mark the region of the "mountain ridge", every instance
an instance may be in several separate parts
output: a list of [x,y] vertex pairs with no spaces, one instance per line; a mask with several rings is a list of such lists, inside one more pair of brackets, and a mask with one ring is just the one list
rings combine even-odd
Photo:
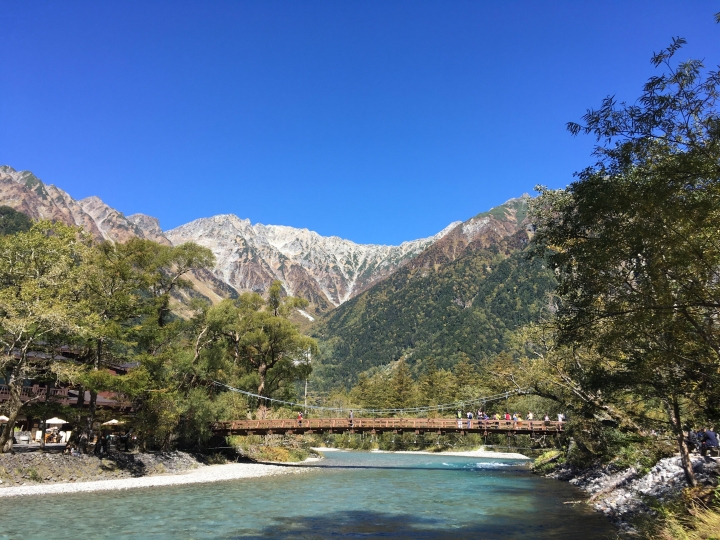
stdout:
[[519,198],[462,222],[457,220],[430,237],[406,241],[398,245],[360,244],[335,236],[323,236],[312,230],[279,225],[254,224],[233,214],[224,214],[198,219],[163,232],[158,218],[138,213],[127,216],[106,204],[97,195],[75,200],[66,192],[52,184],[45,183],[29,171],[18,171],[6,165],[0,167],[0,201],[36,219],[49,219],[80,226],[97,240],[124,242],[136,236],[168,245],[177,245],[191,241],[210,248],[216,256],[217,263],[214,270],[195,274],[190,278],[212,303],[245,291],[265,292],[273,280],[280,280],[287,294],[304,297],[311,302],[309,312],[319,315],[340,306],[407,265],[413,270],[437,268],[450,262],[469,249],[474,249],[484,242],[492,243],[514,232],[525,217],[508,210]]
[[524,325],[539,320],[547,308],[548,294],[555,286],[554,276],[541,260],[528,258],[523,252],[533,236],[533,228],[527,217],[529,196],[523,196],[474,217],[457,227],[414,259],[385,279],[320,318],[311,328],[311,333],[320,343],[320,353],[313,370],[314,383],[321,388],[355,385],[361,373],[405,359],[413,371],[420,373],[432,362],[436,367],[450,368],[465,358],[479,369],[484,361],[511,347],[513,332]]
[[175,244],[192,241],[211,249],[217,258],[216,275],[237,289],[263,291],[275,279],[280,280],[288,293],[305,297],[321,311],[338,306],[409,261],[460,223],[456,222],[431,237],[404,242],[398,246],[360,244],[335,236],[323,236],[314,231],[279,225],[254,224],[233,214],[224,214],[206,218],[201,218],[166,232],[166,236]]

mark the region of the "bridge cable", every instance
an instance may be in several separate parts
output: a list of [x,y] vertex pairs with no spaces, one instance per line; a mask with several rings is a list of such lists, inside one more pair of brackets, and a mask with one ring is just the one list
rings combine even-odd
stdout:
[[313,405],[305,405],[300,403],[276,399],[245,391],[217,381],[212,382],[217,386],[222,387],[230,391],[268,402],[272,402],[296,408],[319,410],[324,411],[366,413],[375,414],[396,413],[415,413],[444,410],[446,408],[452,409],[457,408],[464,410],[465,405],[476,404],[483,404],[483,410],[485,407],[485,403],[491,401],[507,400],[510,395],[522,395],[530,393],[533,389],[528,387],[506,392],[500,394],[478,398],[471,400],[458,401],[450,403],[420,407],[408,408],[397,408],[375,409],[359,408],[329,407]]

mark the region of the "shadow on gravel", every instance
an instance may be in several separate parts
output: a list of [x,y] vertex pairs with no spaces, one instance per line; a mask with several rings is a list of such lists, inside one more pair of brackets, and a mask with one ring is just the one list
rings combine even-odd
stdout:
[[[148,473],[146,465],[133,454],[118,452],[111,452],[105,456],[101,465],[101,469],[108,471],[118,469],[129,472],[133,477],[139,477],[147,475]],[[115,466],[107,464],[108,461],[113,463]]]
[[584,540],[601,540],[615,537],[600,532],[594,533],[590,523],[585,523],[582,529],[559,522],[552,526],[539,526],[528,520],[523,520],[517,515],[498,520],[496,515],[491,523],[478,522],[462,526],[449,525],[441,518],[427,518],[406,514],[396,515],[366,511],[350,511],[319,516],[277,519],[276,523],[260,532],[237,530],[238,536],[230,537],[235,540],[302,539],[324,539],[335,538],[370,539],[381,538],[403,540],[445,540],[449,538],[456,540],[534,539],[573,540],[580,538]]

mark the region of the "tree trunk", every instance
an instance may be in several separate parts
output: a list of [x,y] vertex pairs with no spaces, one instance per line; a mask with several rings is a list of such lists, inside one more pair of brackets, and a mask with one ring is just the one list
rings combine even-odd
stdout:
[[[93,390],[90,390],[90,399],[88,405],[88,413],[86,419],[86,424],[83,433],[85,434],[88,444],[91,440],[92,434],[92,428],[94,421],[96,409],[97,395],[97,391]],[[103,343],[103,339],[98,339],[96,343],[96,349],[93,370],[98,371],[102,353]],[[81,452],[85,453],[87,448],[82,448]]]
[[[257,392],[260,397],[264,395],[266,380],[267,366],[264,362],[258,367],[259,383]],[[266,419],[267,415],[267,407],[265,401],[260,401],[258,411],[260,414],[260,419]]]
[[40,447],[44,450],[46,445],[45,442],[47,426],[46,422],[47,420],[47,413],[42,414],[42,423],[41,436]]
[[22,404],[20,397],[21,386],[20,389],[14,389],[14,385],[7,384],[10,390],[9,411],[9,419],[5,425],[5,429],[0,436],[0,453],[12,452],[13,442],[13,435],[17,417],[19,414]]
[[[97,392],[90,390],[90,398],[88,406],[88,413],[86,419],[86,423],[85,427],[83,431],[86,436],[88,442],[92,441],[92,428],[94,421],[95,412],[96,408]],[[86,447],[80,450],[84,453],[86,452]]]
[[14,427],[22,405],[21,395],[23,382],[23,370],[22,368],[23,362],[19,362],[9,373],[9,377],[6,373],[6,384],[9,390],[10,398],[8,402],[9,419],[0,438],[0,453],[12,452]]
[[685,434],[682,428],[681,418],[679,404],[677,396],[673,395],[672,402],[665,401],[667,413],[677,441],[680,453],[681,460],[681,464],[687,483],[691,487],[695,487],[697,484],[694,474],[692,463],[685,440]]
[[76,408],[81,410],[84,405],[84,400],[85,388],[81,385],[78,389],[78,399],[76,404]]
[[267,366],[264,362],[258,367],[259,383],[257,392],[259,396],[264,396],[264,393],[266,382]]

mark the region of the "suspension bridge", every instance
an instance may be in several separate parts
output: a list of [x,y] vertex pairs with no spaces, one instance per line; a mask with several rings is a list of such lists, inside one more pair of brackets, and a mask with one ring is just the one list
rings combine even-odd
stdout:
[[[268,405],[273,404],[305,412],[312,410],[325,417],[289,419],[266,419],[240,420],[213,423],[212,430],[219,435],[251,435],[335,433],[413,433],[417,434],[432,433],[442,435],[451,433],[462,434],[503,434],[510,436],[525,434],[533,436],[555,435],[564,432],[564,421],[524,420],[449,418],[439,418],[419,417],[424,414],[448,411],[465,411],[479,406],[484,410],[487,403],[507,399],[511,396],[530,393],[531,389],[525,388],[475,399],[437,405],[406,408],[364,409],[310,405],[276,399],[258,395],[217,382],[217,386],[240,394]],[[344,415],[340,417],[327,417],[328,414]]]
[[515,435],[525,434],[541,436],[562,433],[564,422],[525,420],[491,420],[432,418],[415,418],[393,417],[389,418],[305,418],[301,420],[283,419],[245,420],[214,423],[212,428],[215,433],[222,435],[252,435],[334,433],[365,433],[376,434],[389,432],[396,433],[408,432],[417,434],[432,433],[442,435],[450,433],[467,434],[474,433],[484,435],[496,434]]

